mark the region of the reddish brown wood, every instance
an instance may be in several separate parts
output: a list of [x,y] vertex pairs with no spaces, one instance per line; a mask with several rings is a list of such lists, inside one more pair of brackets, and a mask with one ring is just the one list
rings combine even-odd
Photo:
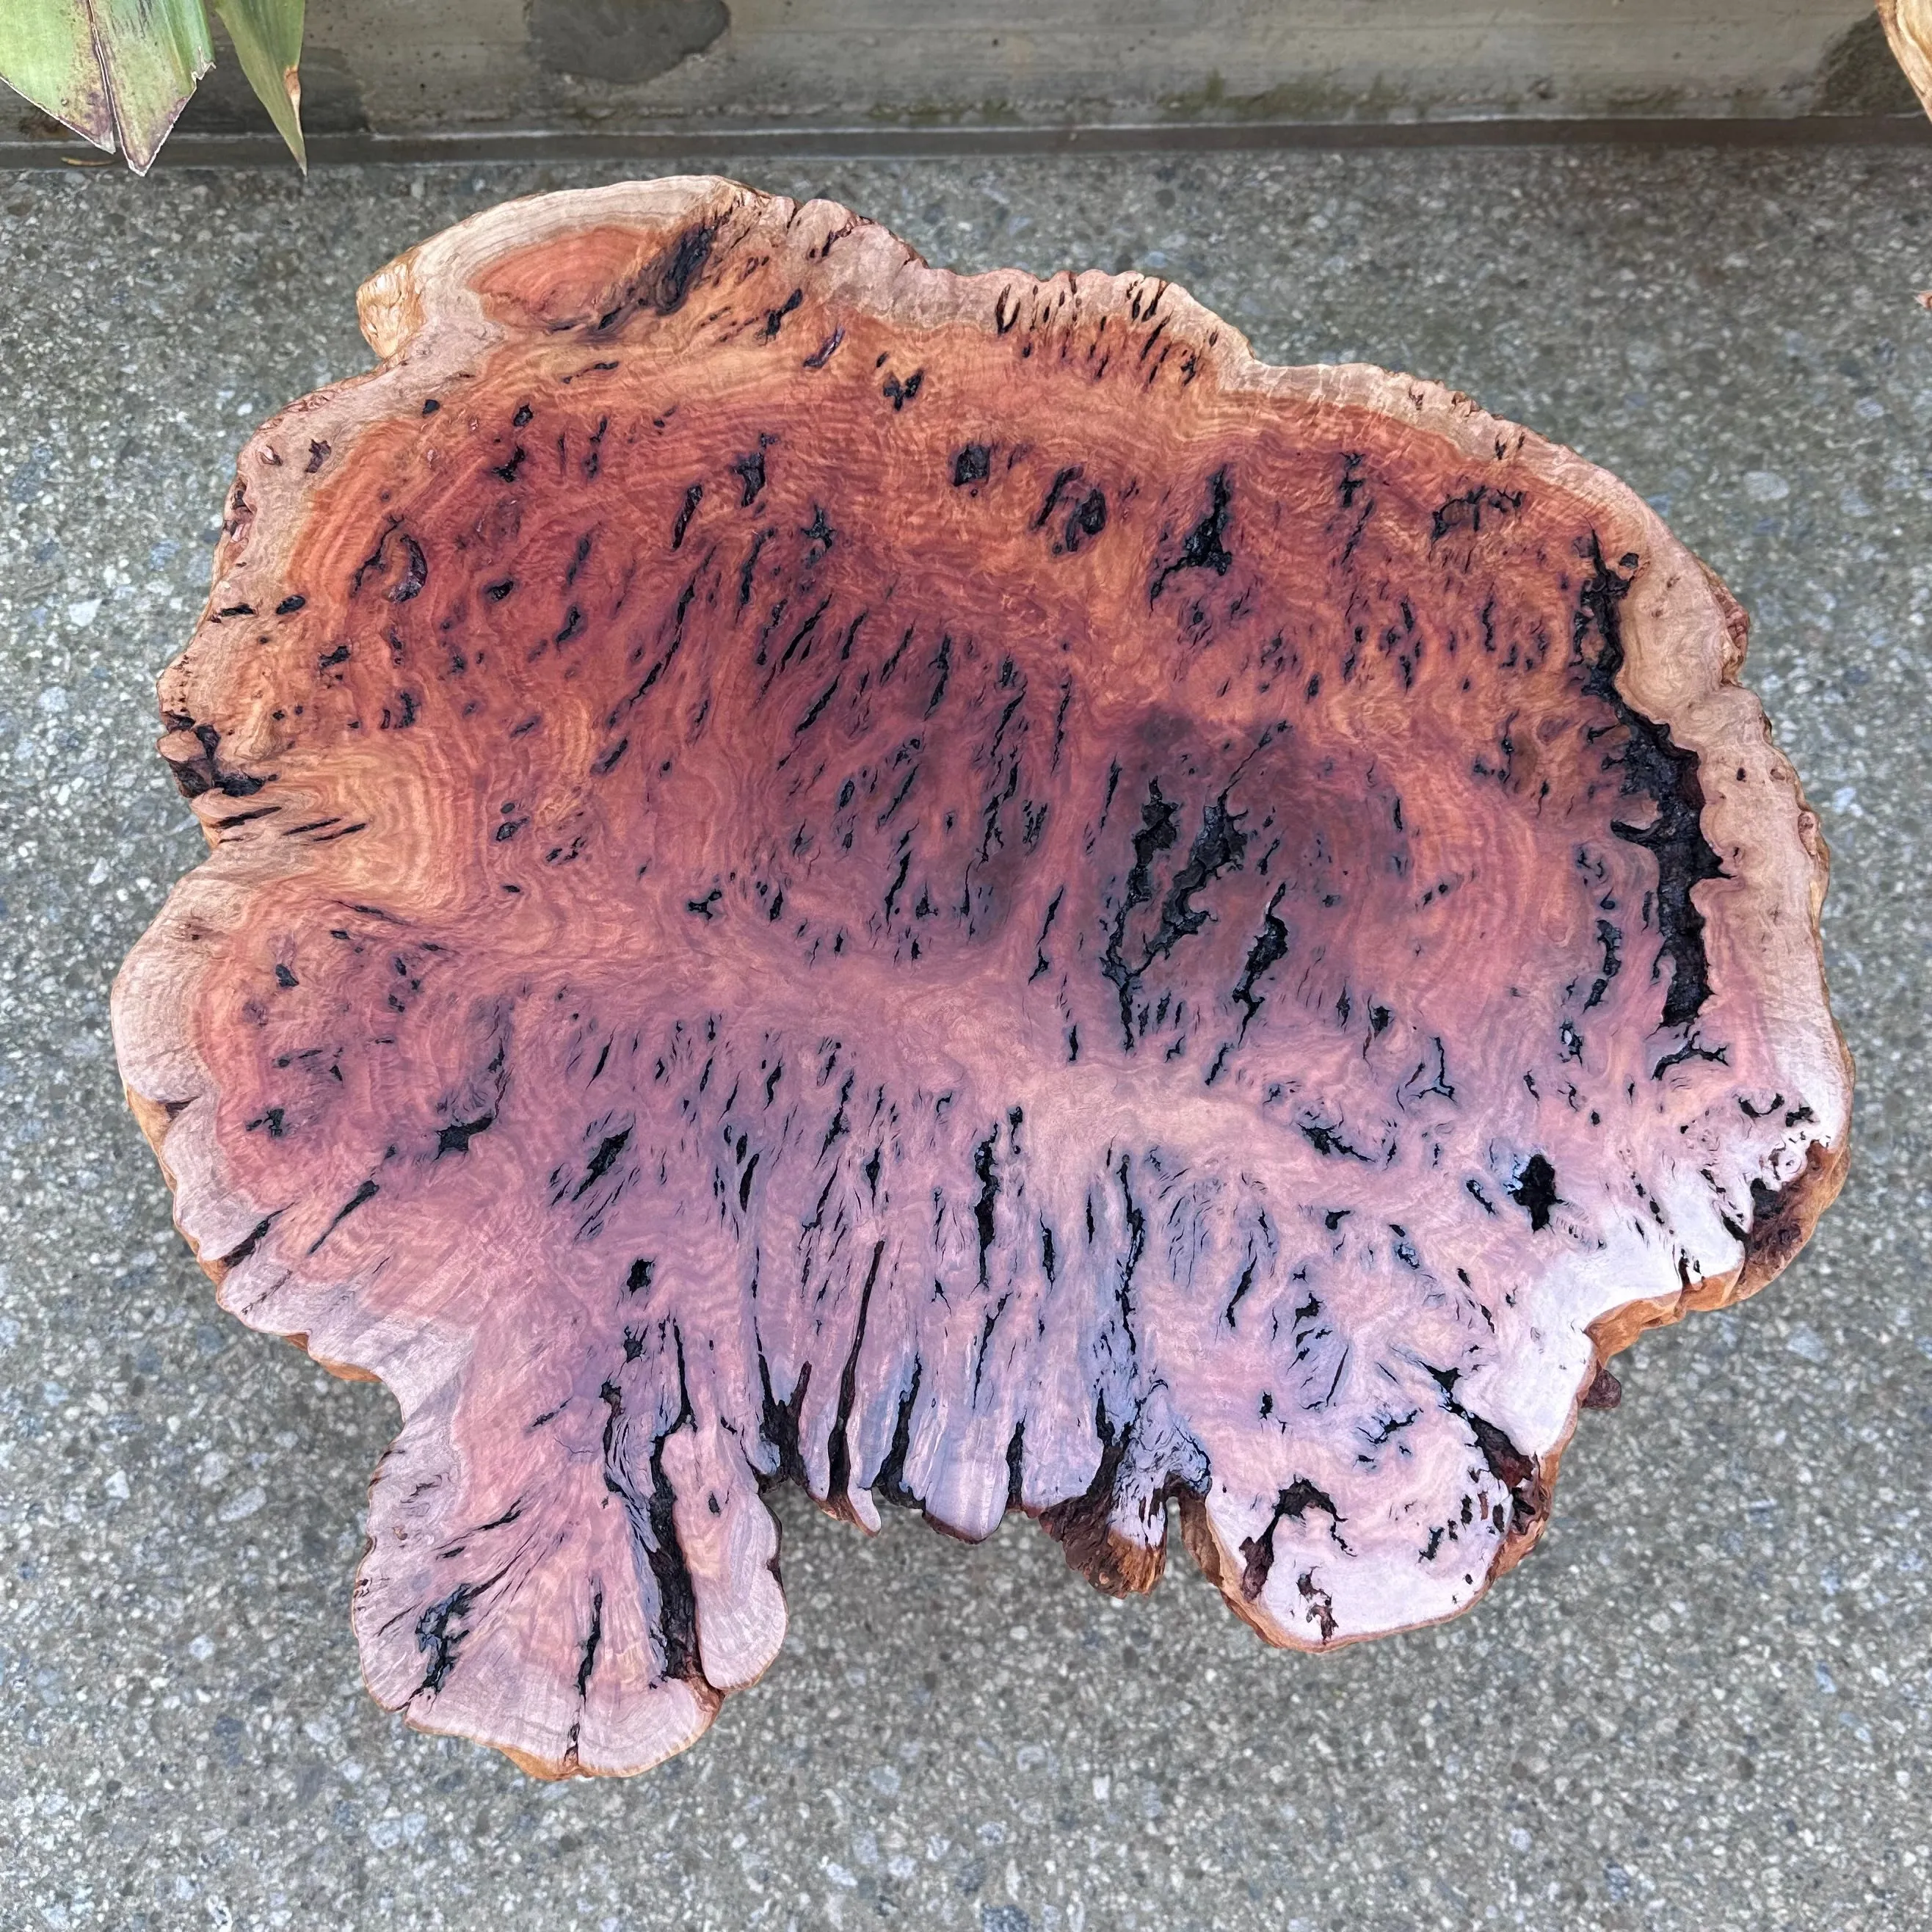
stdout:
[[497,209],[424,244],[363,291],[380,371],[295,404],[244,451],[206,617],[162,688],[168,758],[214,846],[136,949],[116,988],[116,1036],[130,1092],[225,1306],[396,1394],[404,1424],[377,1478],[353,1616],[374,1693],[422,1726],[487,1740],[542,1774],[632,1771],[684,1747],[774,1656],[785,1621],[763,1486],[785,1478],[868,1527],[885,1498],[970,1538],[1024,1508],[1104,1588],[1144,1590],[1161,1571],[1167,1500],[1230,1604],[1271,1642],[1316,1649],[1453,1614],[1534,1540],[1580,1404],[1615,1400],[1603,1362],[1643,1328],[1757,1288],[1802,1244],[1843,1172],[1850,1076],[1820,976],[1819,829],[1738,671],[1743,617],[1645,505],[1602,472],[1437,387],[1361,367],[1272,369],[1175,287],[1149,276],[950,276],[844,210],[688,178],[549,196]]

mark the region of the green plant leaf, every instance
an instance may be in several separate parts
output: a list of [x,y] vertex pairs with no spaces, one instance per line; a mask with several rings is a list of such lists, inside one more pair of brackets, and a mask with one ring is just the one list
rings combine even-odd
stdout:
[[232,39],[243,70],[303,171],[306,172],[305,148],[301,124],[298,68],[304,26],[304,0],[212,0]]
[[131,169],[144,175],[200,76],[213,63],[212,40],[202,0],[5,0],[0,5],[0,75],[34,104],[97,146],[112,151],[118,142]]
[[32,104],[98,146],[111,152],[115,148],[113,118],[92,41],[92,22],[84,0],[10,0],[0,8],[0,76]]

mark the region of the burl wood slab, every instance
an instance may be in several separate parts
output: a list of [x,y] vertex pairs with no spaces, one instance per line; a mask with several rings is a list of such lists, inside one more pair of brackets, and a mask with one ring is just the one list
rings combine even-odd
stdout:
[[1272,1642],[1318,1650],[1458,1612],[1534,1541],[1580,1402],[1614,1396],[1604,1360],[1646,1328],[1753,1292],[1790,1258],[1840,1181],[1850,1077],[1820,977],[1819,828],[1746,689],[1742,616],[1642,502],[1604,472],[1438,388],[1364,367],[1273,369],[1176,287],[1150,276],[952,276],[843,208],[680,178],[513,203],[423,244],[362,292],[380,370],[294,404],[244,451],[203,622],[161,686],[167,758],[213,844],[128,962],[114,1006],[122,1067],[191,1241],[235,1315],[394,1392],[404,1422],[376,1478],[353,1616],[374,1694],[422,1726],[486,1740],[539,1774],[633,1772],[683,1748],[774,1658],[786,1622],[764,1487],[785,1479],[867,1528],[890,1502],[970,1539],[1023,1509],[1103,1588],[1145,1590],[1162,1570],[1167,1502],[1231,1606]]

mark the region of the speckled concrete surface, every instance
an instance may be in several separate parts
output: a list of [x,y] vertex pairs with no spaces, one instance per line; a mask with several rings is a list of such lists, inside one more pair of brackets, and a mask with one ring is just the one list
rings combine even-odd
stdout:
[[1803,1261],[1759,1301],[1646,1340],[1628,1358],[1623,1409],[1586,1418],[1543,1548],[1460,1623],[1322,1660],[1266,1652],[1182,1560],[1153,1600],[1112,1607],[1022,1522],[970,1550],[894,1518],[877,1543],[783,1502],[793,1633],[778,1666],[686,1758],[630,1784],[538,1786],[490,1754],[408,1732],[363,1696],[346,1614],[365,1480],[391,1429],[392,1403],[230,1322],[170,1228],[164,1190],[119,1096],[105,1017],[112,971],[200,839],[154,756],[152,677],[187,634],[233,452],[270,407],[367,362],[352,319],[356,282],[399,247],[493,200],[609,172],[494,166],[439,171],[0,177],[0,1133],[12,1181],[0,1212],[0,1926],[853,1927],[877,1919],[1001,1932],[1198,1927],[1344,1932],[1482,1925],[1872,1931],[1932,1923],[1932,1627],[1927,1592],[1932,1333],[1924,1031],[1932,978],[1926,625],[1932,586],[1932,320],[1910,298],[1932,276],[1932,158],[1907,152],[1646,154],[1601,151],[759,166],[760,185],[847,200],[949,265],[1161,268],[1286,361],[1362,357],[1446,380],[1623,473],[1730,582],[1756,620],[1749,670],[1826,818],[1838,862],[1827,927],[1832,986],[1862,1075],[1852,1182]]

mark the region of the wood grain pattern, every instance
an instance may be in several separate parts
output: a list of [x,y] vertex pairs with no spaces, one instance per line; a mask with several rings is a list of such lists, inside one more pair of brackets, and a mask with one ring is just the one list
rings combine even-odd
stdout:
[[1876,10],[1889,46],[1927,112],[1932,114],[1932,0],[1876,0]]
[[785,1622],[765,1486],[784,1480],[867,1527],[889,1501],[974,1539],[1024,1509],[1103,1588],[1144,1590],[1162,1568],[1167,1502],[1230,1605],[1272,1642],[1318,1650],[1460,1611],[1534,1541],[1580,1404],[1615,1399],[1605,1360],[1643,1328],[1761,1286],[1803,1242],[1843,1173],[1851,1076],[1821,980],[1818,827],[1738,670],[1743,617],[1648,508],[1604,473],[1438,388],[1362,367],[1272,369],[1178,290],[1150,277],[947,275],[850,212],[698,178],[512,203],[432,239],[367,285],[362,310],[381,370],[293,404],[244,451],[205,619],[161,688],[169,758],[214,849],[172,896],[116,986],[116,1033],[128,1090],[226,1307],[396,1394],[404,1422],[377,1476],[353,1615],[372,1690],[419,1725],[484,1739],[542,1774],[634,1771],[686,1746],[774,1657]]

